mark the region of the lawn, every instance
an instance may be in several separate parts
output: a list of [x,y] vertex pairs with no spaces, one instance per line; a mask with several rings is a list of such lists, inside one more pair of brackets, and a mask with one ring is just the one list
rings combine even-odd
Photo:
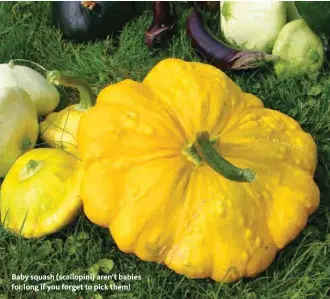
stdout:
[[[164,266],[154,263],[142,262],[134,256],[121,253],[109,235],[108,230],[94,226],[82,215],[68,228],[52,236],[36,240],[26,240],[15,236],[0,227],[0,299],[15,298],[141,298],[190,298],[238,298],[246,299],[258,298],[277,299],[330,298],[330,74],[328,64],[319,74],[286,80],[275,77],[270,66],[251,72],[227,73],[245,92],[252,92],[263,100],[266,107],[278,110],[296,119],[306,131],[313,135],[318,146],[318,164],[315,179],[321,191],[321,203],[317,211],[310,217],[308,225],[295,240],[279,252],[275,260],[267,270],[254,279],[243,279],[235,283],[223,284],[207,279],[192,280],[171,271]],[[89,81],[96,95],[106,84],[118,82],[126,78],[141,80],[156,63],[166,57],[174,57],[199,61],[191,48],[185,33],[185,20],[191,5],[186,3],[177,4],[177,14],[179,18],[175,35],[160,49],[150,52],[144,44],[144,32],[151,22],[151,3],[140,3],[141,11],[135,19],[128,23],[118,38],[109,38],[103,41],[82,45],[75,44],[62,40],[61,35],[50,25],[49,16],[50,7],[48,2],[0,2],[0,62],[3,63],[16,58],[31,60],[50,70],[55,69],[63,70],[85,78]],[[56,291],[48,292],[44,291],[12,290],[12,274],[38,275],[55,274],[85,274],[97,270],[96,264],[100,259],[113,260],[114,266],[110,273],[140,275],[142,280],[130,281],[130,290],[120,291]],[[61,108],[71,102],[77,101],[77,94],[67,89],[61,89]],[[213,30],[218,29],[218,14],[207,13],[207,18]],[[106,273],[102,266],[98,273]]]

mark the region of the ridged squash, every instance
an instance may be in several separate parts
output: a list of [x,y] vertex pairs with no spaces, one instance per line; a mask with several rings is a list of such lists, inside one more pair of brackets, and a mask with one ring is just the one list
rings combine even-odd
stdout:
[[267,268],[273,260],[277,251],[294,239],[305,226],[309,215],[316,209],[319,203],[319,190],[313,179],[316,163],[316,145],[311,135],[303,131],[296,121],[280,112],[264,108],[262,101],[252,94],[245,93],[224,73],[210,65],[173,59],[165,59],[155,66],[141,83],[127,80],[105,87],[98,96],[96,106],[91,108],[82,116],[78,132],[79,151],[84,167],[81,193],[85,213],[92,222],[110,229],[113,238],[122,251],[135,254],[143,260],[160,262],[177,272],[192,278],[210,277],[217,281],[226,282],[253,276]]

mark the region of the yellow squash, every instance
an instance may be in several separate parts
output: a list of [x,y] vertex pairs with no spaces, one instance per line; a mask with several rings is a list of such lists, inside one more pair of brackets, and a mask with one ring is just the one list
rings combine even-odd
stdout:
[[78,152],[76,139],[79,122],[81,117],[94,103],[94,95],[86,80],[66,75],[58,71],[50,71],[47,76],[48,82],[57,85],[61,85],[78,89],[80,96],[80,102],[69,106],[58,112],[54,112],[48,115],[40,124],[40,132],[42,139],[48,143],[52,147],[61,149],[68,153],[77,156]]
[[166,59],[155,66],[142,83],[126,80],[107,87],[99,94],[96,105],[82,117],[78,132],[79,148],[85,171],[82,182],[81,194],[85,213],[92,222],[109,228],[116,243],[122,251],[135,254],[143,260],[162,262],[175,271],[192,278],[210,277],[217,281],[225,282],[234,281],[242,277],[251,277],[266,269],[274,259],[276,252],[297,236],[306,224],[308,217],[319,205],[319,190],[313,180],[316,163],[316,146],[311,136],[303,131],[295,120],[277,111],[265,109],[260,99],[251,94],[245,93],[222,72],[210,65],[173,59]]
[[71,222],[80,210],[82,203],[79,195],[82,170],[81,164],[78,159],[58,149],[40,148],[31,150],[20,157],[15,163],[9,171],[2,184],[1,189],[0,205],[1,211],[1,221],[4,227],[27,238],[38,238],[55,232]]

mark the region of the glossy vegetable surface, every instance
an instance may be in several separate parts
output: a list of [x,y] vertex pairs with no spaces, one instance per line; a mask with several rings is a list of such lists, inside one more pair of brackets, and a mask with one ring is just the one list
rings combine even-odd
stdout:
[[314,212],[319,203],[319,190],[313,180],[316,163],[316,145],[310,134],[304,132],[296,121],[280,112],[264,108],[261,100],[251,94],[245,93],[224,73],[210,65],[173,59],[165,59],[156,65],[141,83],[127,80],[108,86],[99,93],[96,106],[88,110],[81,119],[78,134],[80,155],[84,165],[84,174],[81,193],[87,217],[94,223],[109,228],[116,243],[122,251],[135,254],[143,260],[162,262],[175,271],[192,278],[210,277],[221,282],[235,281],[241,277],[251,277],[266,269],[273,260],[277,251],[294,239],[306,224],[309,215]]
[[134,2],[126,1],[124,2],[118,1],[55,1],[52,4],[52,19],[54,24],[56,25],[66,38],[75,40],[80,42],[84,42],[101,38],[104,38],[109,35],[117,32],[122,29],[127,22],[133,18],[133,6]]
[[81,201],[79,195],[81,172],[80,162],[75,158],[61,150],[45,148],[40,148],[29,151],[18,159],[8,173],[2,184],[0,201],[1,215],[1,221],[4,227],[27,238],[38,238],[55,232],[71,222],[80,210],[81,206]]
[[215,66],[222,70],[230,69],[235,70],[253,69],[261,66],[266,62],[275,60],[278,58],[260,51],[245,51],[229,46],[213,35],[202,18],[201,14],[196,11],[192,11],[188,17],[187,26],[187,32],[191,40],[192,46],[200,57]]
[[4,177],[17,158],[27,151],[31,149],[35,146],[38,135],[38,129],[39,131],[37,111],[36,108],[27,92],[20,88],[14,87],[5,87],[0,89],[0,178]]
[[157,42],[158,43],[162,42],[173,30],[174,26],[174,22],[175,16],[173,3],[169,1],[153,1],[153,19],[151,25],[145,33],[145,41],[148,47],[151,48],[155,46]]

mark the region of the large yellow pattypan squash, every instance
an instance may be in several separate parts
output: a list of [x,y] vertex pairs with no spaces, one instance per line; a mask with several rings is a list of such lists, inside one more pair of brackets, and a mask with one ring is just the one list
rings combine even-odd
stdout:
[[306,224],[308,217],[319,205],[319,190],[313,180],[316,163],[316,146],[311,136],[303,131],[295,120],[277,111],[266,109],[258,98],[251,94],[245,93],[222,72],[210,65],[173,59],[166,59],[153,68],[142,83],[126,80],[107,87],[99,94],[96,105],[83,115],[78,132],[78,144],[85,171],[82,182],[81,194],[86,215],[94,223],[109,228],[116,243],[122,251],[135,254],[143,260],[162,262],[175,271],[193,278],[210,277],[217,281],[229,282],[240,278],[253,276],[266,269],[273,260],[277,251],[297,236]]
[[15,163],[9,171],[1,187],[0,207],[1,209],[1,221],[4,227],[27,238],[35,238],[44,236],[57,231],[72,221],[79,211],[81,207],[81,200],[79,196],[82,171],[80,160],[58,149],[40,148],[31,150],[20,157]]

